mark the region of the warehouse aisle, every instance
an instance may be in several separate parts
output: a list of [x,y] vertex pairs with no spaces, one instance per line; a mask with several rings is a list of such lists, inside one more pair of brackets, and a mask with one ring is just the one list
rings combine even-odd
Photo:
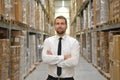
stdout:
[[[76,67],[76,71],[75,80],[108,80],[104,78],[96,69],[97,68],[95,68],[82,57],[80,57],[80,62],[78,66]],[[47,66],[47,65],[41,62],[40,64],[36,69],[36,70],[31,73],[25,80],[45,80],[47,76],[47,70],[46,72]]]

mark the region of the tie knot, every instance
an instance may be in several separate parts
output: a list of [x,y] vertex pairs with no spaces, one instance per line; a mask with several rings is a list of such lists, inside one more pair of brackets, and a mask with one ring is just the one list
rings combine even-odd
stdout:
[[59,39],[60,40],[62,40],[61,36]]

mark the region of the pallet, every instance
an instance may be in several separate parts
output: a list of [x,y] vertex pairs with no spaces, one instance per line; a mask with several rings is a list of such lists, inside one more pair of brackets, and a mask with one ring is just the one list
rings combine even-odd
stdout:
[[16,21],[11,19],[11,24],[16,24]]
[[5,19],[2,21],[8,24],[10,24],[11,21],[7,19]]
[[24,76],[24,80],[26,80],[26,79],[36,68],[34,65],[32,68],[31,66],[29,73]]
[[110,74],[105,72],[99,67],[96,65],[92,64],[100,73],[101,74],[108,80],[110,80]]
[[1,13],[0,16],[0,21],[3,21],[4,17]]
[[119,23],[120,22],[120,18],[115,18],[108,21],[109,24]]
[[37,68],[34,66],[30,68],[30,73],[31,73]]
[[17,25],[22,27],[27,28],[29,27],[29,25],[18,21],[15,21]]

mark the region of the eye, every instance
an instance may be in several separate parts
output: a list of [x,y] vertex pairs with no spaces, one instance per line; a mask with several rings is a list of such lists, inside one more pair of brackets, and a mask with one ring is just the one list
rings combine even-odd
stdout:
[[61,25],[65,25],[65,23],[61,23]]
[[56,25],[59,25],[59,23],[56,23]]

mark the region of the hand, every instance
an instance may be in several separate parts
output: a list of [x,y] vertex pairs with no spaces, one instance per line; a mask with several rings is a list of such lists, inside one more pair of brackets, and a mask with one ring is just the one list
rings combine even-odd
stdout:
[[71,54],[66,54],[68,55],[64,55],[64,60],[71,58]]
[[52,55],[52,52],[49,50],[47,50],[47,55]]

